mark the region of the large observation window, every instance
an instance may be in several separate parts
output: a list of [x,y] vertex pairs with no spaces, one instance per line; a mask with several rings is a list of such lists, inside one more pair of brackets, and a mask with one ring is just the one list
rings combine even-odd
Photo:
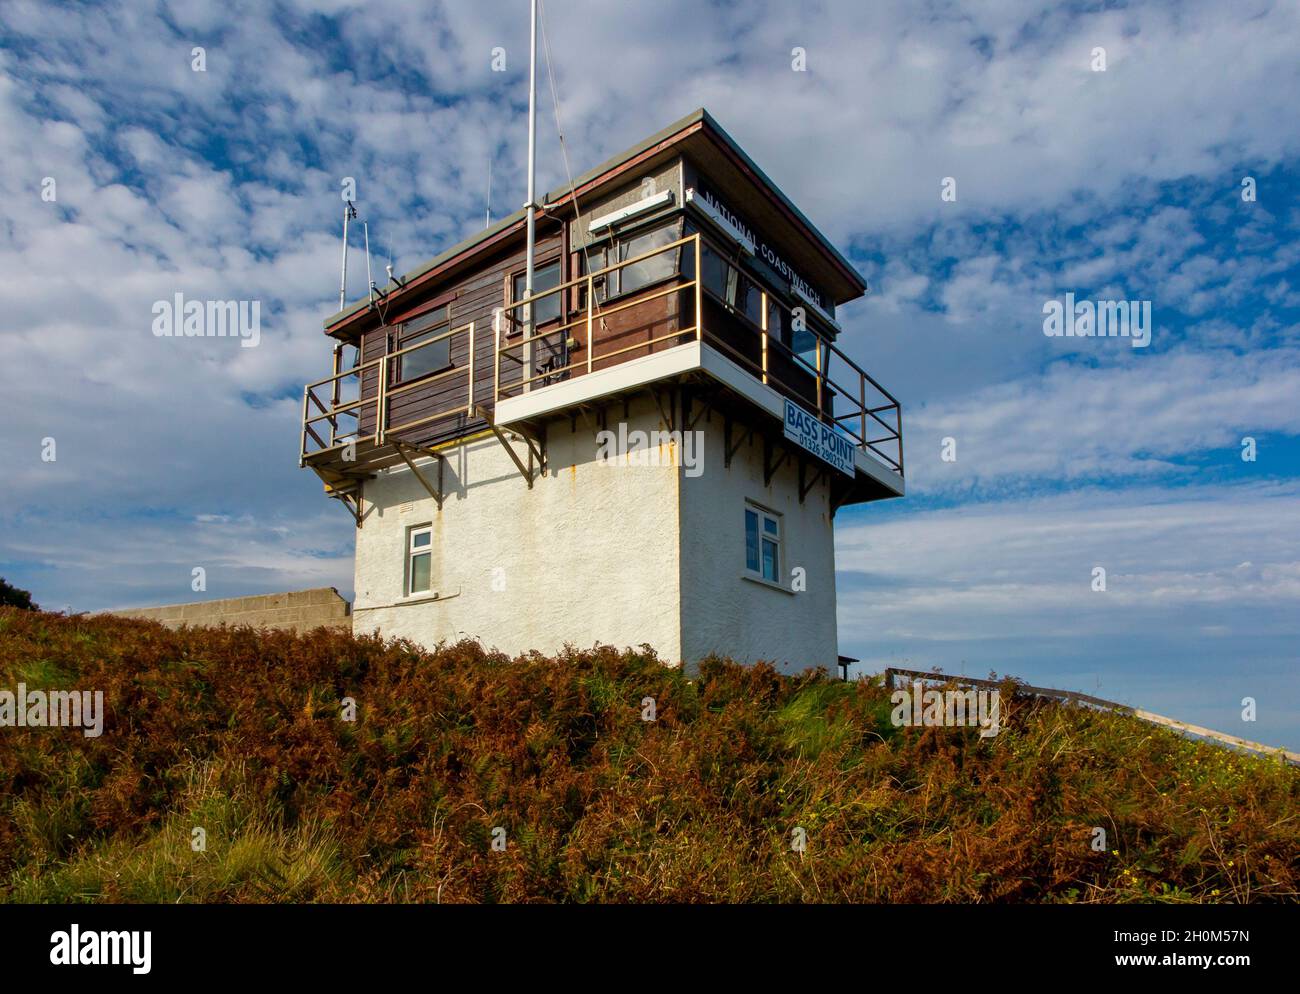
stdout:
[[449,308],[445,306],[430,311],[401,325],[396,337],[396,351],[401,353],[397,358],[396,380],[401,384],[451,367],[449,325]]

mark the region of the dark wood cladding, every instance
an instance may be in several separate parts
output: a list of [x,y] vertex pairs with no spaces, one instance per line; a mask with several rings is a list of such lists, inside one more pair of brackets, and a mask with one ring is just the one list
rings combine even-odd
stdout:
[[[494,409],[494,353],[493,312],[506,303],[509,280],[524,266],[524,253],[520,251],[501,255],[449,292],[444,290],[437,298],[449,308],[451,370],[426,385],[391,394],[401,384],[389,382],[388,435],[419,446],[436,445],[486,428],[484,419],[458,411],[467,406],[470,336],[464,325],[474,322],[474,404]],[[694,289],[671,292],[671,280],[639,291],[641,296],[605,301],[592,318],[593,372],[687,343],[694,338]],[[762,333],[709,294],[704,293],[704,339],[758,380],[762,377]],[[773,339],[769,340],[767,363],[770,385],[814,411],[818,406],[816,377]],[[587,373],[586,309],[577,310],[578,292],[566,293],[568,336],[573,342],[567,353],[568,370],[551,379],[534,381],[534,389]],[[400,326],[386,325],[364,333],[361,360],[368,363],[398,348]],[[549,360],[554,366],[564,366],[559,333],[535,342],[533,361],[539,372]],[[508,359],[502,363],[500,386],[503,396],[518,396],[522,366]],[[369,399],[378,395],[379,364],[362,374],[362,397]],[[561,245],[558,236],[539,242],[538,263],[553,261]],[[360,429],[363,436],[375,432],[376,407],[370,404],[362,413]],[[401,425],[455,411],[411,429],[401,431]],[[833,398],[824,389],[821,408],[829,412]],[[559,326],[559,321],[540,327],[541,335]]]
[[[450,328],[455,332],[450,339],[450,359],[454,372],[434,379],[427,386],[416,387],[388,397],[388,435],[419,446],[435,445],[487,427],[482,417],[455,414],[405,431],[392,429],[446,411],[467,406],[469,376],[470,334],[457,330],[473,322],[473,404],[494,409],[494,311],[505,304],[510,278],[525,267],[525,250],[522,246],[483,261],[479,268],[451,285],[440,286],[428,300],[447,304]],[[361,361],[364,365],[398,349],[399,324],[385,324],[362,334]],[[538,267],[560,256],[563,236],[558,233],[538,239],[536,253]],[[361,396],[368,401],[378,396],[379,364],[361,374]],[[377,425],[376,404],[370,404],[362,411],[360,434],[373,434]],[[501,382],[503,388],[520,379],[518,364],[502,363]],[[406,314],[418,313],[422,307],[405,307]],[[389,390],[399,387],[390,371]]]
[[[671,335],[675,331],[692,326],[693,303],[686,292],[674,292],[617,309],[620,305],[616,299],[598,308],[592,318],[592,370],[597,371],[686,343],[693,335]],[[587,313],[584,309],[575,313],[579,323],[570,333],[577,345],[570,351],[569,362],[577,367],[578,376],[587,371]],[[647,289],[642,295],[649,297],[665,287]]]

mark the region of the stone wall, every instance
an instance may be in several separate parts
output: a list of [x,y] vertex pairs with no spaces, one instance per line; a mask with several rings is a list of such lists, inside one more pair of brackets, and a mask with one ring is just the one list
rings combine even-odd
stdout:
[[268,629],[289,629],[305,631],[321,626],[351,630],[352,625],[351,606],[331,586],[300,591],[213,600],[192,603],[120,610],[105,612],[112,615],[158,621],[169,627],[190,626],[245,625]]

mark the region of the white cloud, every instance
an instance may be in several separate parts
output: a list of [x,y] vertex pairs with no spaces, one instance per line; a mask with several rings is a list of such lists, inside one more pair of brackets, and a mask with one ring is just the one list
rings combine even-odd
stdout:
[[[1195,464],[1180,470],[1171,462],[1181,456],[1204,461],[1212,450],[1237,449],[1244,435],[1300,434],[1300,351],[1285,348],[1253,353],[1179,351],[1147,355],[1116,338],[1088,340],[1099,354],[1106,347],[1119,354],[1102,367],[1057,363],[1042,374],[984,388],[953,400],[933,402],[909,413],[906,429],[908,482],[926,492],[1025,478],[1074,482],[1176,471],[1193,477]],[[1296,468],[1270,460],[1266,450],[1254,465],[1262,472],[1292,474]],[[941,461],[941,438],[957,440],[957,460]],[[1238,452],[1214,453],[1220,463],[1239,468]]]
[[[841,639],[903,638],[917,635],[956,642],[986,638],[990,632],[1007,631],[1022,637],[1048,636],[1075,638],[1164,630],[1168,620],[1215,610],[1215,617],[1268,608],[1275,631],[1293,632],[1300,617],[1300,491],[1294,484],[1191,487],[1178,493],[1146,488],[1116,494],[1097,490],[931,510],[876,523],[869,505],[841,524],[837,534],[837,566],[842,574],[862,574],[861,582],[848,581],[839,592]],[[1095,592],[1091,585],[1095,566],[1106,569],[1107,591]]]

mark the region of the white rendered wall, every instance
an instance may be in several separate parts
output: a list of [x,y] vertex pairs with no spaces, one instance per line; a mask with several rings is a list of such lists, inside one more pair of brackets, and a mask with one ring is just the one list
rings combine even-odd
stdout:
[[[761,437],[751,436],[725,467],[723,420],[716,413],[705,423],[704,470],[699,476],[683,478],[681,510],[683,542],[681,583],[683,602],[682,641],[684,657],[692,663],[714,651],[742,662],[769,661],[788,674],[819,666],[838,676],[833,526],[826,481],[819,481],[801,505],[798,499],[797,464],[791,455],[766,486],[763,481]],[[781,589],[745,577],[744,508],[748,499],[780,515],[782,536]],[[793,593],[791,569],[799,566],[805,571],[806,590]],[[733,428],[733,444],[741,429]]]
[[[552,655],[568,643],[585,649],[599,642],[621,648],[649,643],[665,662],[694,664],[713,651],[746,662],[768,660],[786,673],[820,665],[837,674],[833,530],[824,480],[800,504],[793,456],[763,485],[761,438],[754,436],[725,467],[722,417],[699,420],[692,456],[701,460],[698,476],[681,465],[683,453],[673,444],[653,451],[646,465],[599,461],[595,425],[580,417],[574,433],[567,418],[550,424],[548,470],[530,489],[497,440],[490,436],[447,451],[446,498],[442,511],[407,469],[386,471],[364,485],[366,518],[357,533],[354,630],[405,637],[428,647],[469,637],[513,655],[535,649]],[[782,590],[744,577],[746,498],[782,515]],[[433,523],[432,589],[439,596],[403,598],[407,528]],[[664,429],[658,407],[644,395],[631,402],[628,431]],[[791,568],[804,569],[807,590],[791,593]],[[622,406],[608,408],[608,427],[617,432]],[[436,484],[436,464],[426,459],[420,469]]]
[[[678,607],[681,601],[678,523],[679,471],[666,452],[662,466],[609,466],[598,461],[594,426],[580,418],[573,433],[566,419],[551,424],[548,440],[549,472],[530,489],[498,441],[490,436],[447,450],[446,495],[442,511],[406,467],[382,473],[364,486],[366,518],[356,535],[354,630],[408,638],[426,646],[468,637],[513,655],[533,649],[551,655],[568,643],[584,649],[598,643],[620,647],[652,644],[667,663],[682,659]],[[432,587],[439,599],[403,598],[407,528],[433,523]],[[647,396],[631,404],[630,428],[658,428],[659,411]],[[426,459],[416,464],[436,484],[436,464]],[[527,463],[523,442],[514,442],[516,450]],[[504,580],[505,591],[494,589],[494,580]]]

